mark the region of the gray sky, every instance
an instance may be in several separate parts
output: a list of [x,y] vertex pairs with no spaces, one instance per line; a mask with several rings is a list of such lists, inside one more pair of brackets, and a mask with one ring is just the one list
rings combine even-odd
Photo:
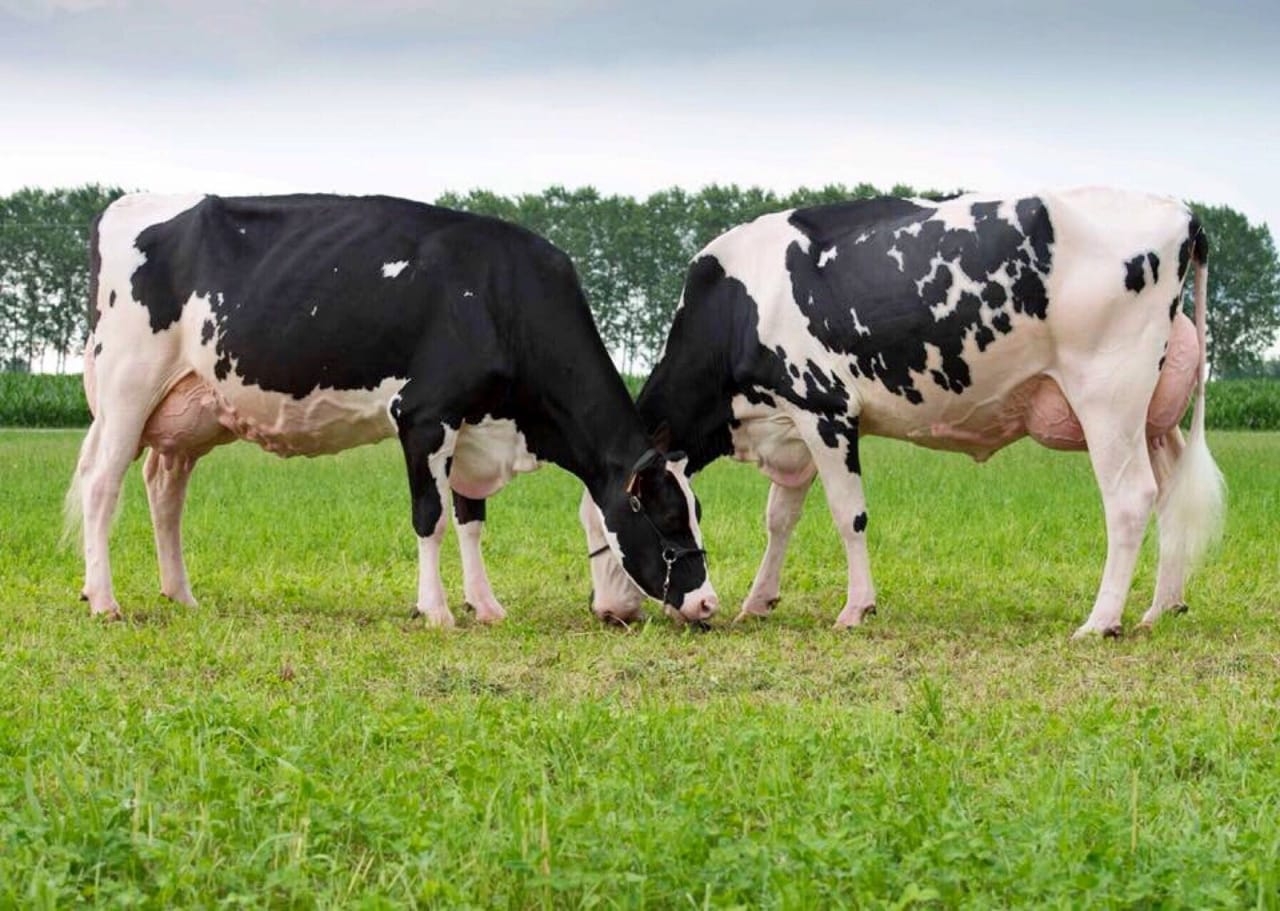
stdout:
[[533,193],[555,183],[639,195],[661,188],[733,182],[785,190],[834,182],[998,191],[1090,183],[1131,187],[1232,206],[1280,230],[1280,3],[1102,2],[899,2],[519,0],[496,5],[470,0],[381,0],[297,2],[262,0],[0,0],[0,194],[17,188],[99,182],[156,190],[234,193],[301,191],[381,192],[430,200],[446,189]]

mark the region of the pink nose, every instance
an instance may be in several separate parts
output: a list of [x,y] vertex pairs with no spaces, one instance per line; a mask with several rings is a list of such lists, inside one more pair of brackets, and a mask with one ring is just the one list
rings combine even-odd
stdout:
[[685,603],[680,612],[681,616],[688,622],[702,623],[708,620],[714,615],[718,608],[718,599],[713,593],[699,597],[695,595],[686,599]]

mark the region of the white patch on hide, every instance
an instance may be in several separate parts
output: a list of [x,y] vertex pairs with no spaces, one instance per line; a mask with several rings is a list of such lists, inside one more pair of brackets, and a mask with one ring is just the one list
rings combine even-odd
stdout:
[[408,261],[403,260],[385,263],[381,267],[382,276],[386,278],[396,278],[408,265]]

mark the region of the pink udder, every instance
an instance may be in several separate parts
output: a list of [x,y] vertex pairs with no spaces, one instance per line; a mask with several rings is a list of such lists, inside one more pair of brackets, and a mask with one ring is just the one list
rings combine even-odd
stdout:
[[180,455],[198,457],[217,445],[234,439],[234,434],[220,423],[217,398],[212,388],[192,373],[182,377],[153,411],[144,428],[141,445],[153,448],[164,458]]

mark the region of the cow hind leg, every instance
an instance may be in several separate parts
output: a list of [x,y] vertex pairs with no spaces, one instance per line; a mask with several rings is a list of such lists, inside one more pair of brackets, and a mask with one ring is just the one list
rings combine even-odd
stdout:
[[1148,387],[1133,390],[1121,401],[1101,396],[1095,400],[1087,396],[1072,402],[1088,443],[1088,450],[1102,497],[1107,535],[1107,554],[1100,586],[1092,609],[1085,623],[1075,631],[1074,639],[1090,635],[1117,636],[1122,633],[1122,616],[1146,527],[1156,499],[1157,486],[1145,438],[1145,410],[1154,381],[1154,374]]
[[480,623],[497,623],[505,618],[506,612],[494,595],[488,577],[481,549],[481,540],[486,514],[486,500],[469,498],[453,492],[453,500],[456,529],[458,536],[464,584],[465,603],[474,610],[476,619]]
[[83,454],[77,470],[84,526],[85,583],[82,594],[89,604],[91,614],[119,620],[122,615],[114,594],[110,565],[109,538],[124,478],[129,466],[139,454],[139,442],[146,415],[118,412],[110,419],[100,416],[91,428],[82,450]]
[[767,544],[765,553],[736,621],[741,621],[750,617],[764,617],[771,612],[780,599],[781,572],[790,538],[802,514],[804,502],[812,483],[813,478],[797,487],[787,487],[772,481],[769,492],[766,513]]
[[189,480],[196,458],[182,454],[164,456],[151,448],[144,462],[143,473],[152,519],[160,576],[162,594],[177,603],[192,607],[196,606],[183,556],[181,530],[182,514]]

